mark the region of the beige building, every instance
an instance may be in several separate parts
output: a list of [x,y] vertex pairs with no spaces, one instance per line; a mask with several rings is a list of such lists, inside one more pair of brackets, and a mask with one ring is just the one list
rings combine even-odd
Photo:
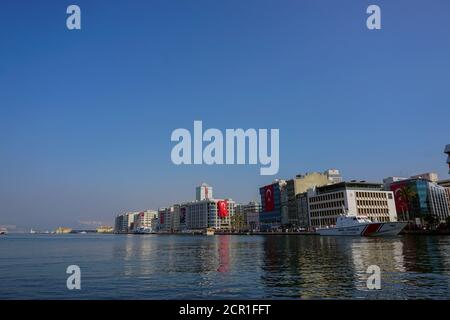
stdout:
[[424,173],[416,175],[409,177],[412,179],[423,179],[436,183],[438,180],[438,176],[437,174],[432,172],[427,172],[429,173]]
[[72,232],[72,229],[67,227],[58,227],[55,232],[57,234],[67,234]]
[[156,218],[158,213],[154,210],[145,210],[147,211],[142,211],[137,214],[134,218],[134,222],[133,231],[136,231],[147,228],[151,228],[152,224],[152,219]]
[[340,182],[342,178],[338,169],[329,169],[322,173],[316,172],[297,175],[294,179],[288,180],[286,185],[287,201],[287,218],[284,219],[283,224],[289,224],[299,226],[304,228],[308,227],[306,221],[309,219],[305,216],[303,211],[298,208],[299,195],[314,187],[322,186]]
[[97,233],[113,233],[114,231],[114,227],[110,226],[101,226],[96,229]]

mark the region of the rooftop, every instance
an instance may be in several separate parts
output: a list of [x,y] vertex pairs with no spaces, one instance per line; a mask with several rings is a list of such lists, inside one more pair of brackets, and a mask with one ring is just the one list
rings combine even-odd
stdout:
[[333,192],[338,190],[353,189],[363,189],[378,190],[382,190],[383,186],[381,183],[374,183],[363,181],[352,181],[348,182],[342,182],[319,187],[315,188],[318,193],[322,193]]

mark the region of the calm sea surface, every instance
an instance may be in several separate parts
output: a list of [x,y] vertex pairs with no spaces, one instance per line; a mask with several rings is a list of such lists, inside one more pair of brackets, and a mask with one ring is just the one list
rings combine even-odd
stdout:
[[[389,238],[323,237],[317,236],[228,236],[122,235],[15,235],[0,236],[0,299],[266,299],[387,299],[425,298],[430,299],[450,299],[450,237],[405,236]],[[81,268],[81,290],[68,290],[66,286],[66,267],[74,264]],[[368,290],[366,286],[368,275],[366,271],[369,265],[379,265],[381,272],[381,290]]]

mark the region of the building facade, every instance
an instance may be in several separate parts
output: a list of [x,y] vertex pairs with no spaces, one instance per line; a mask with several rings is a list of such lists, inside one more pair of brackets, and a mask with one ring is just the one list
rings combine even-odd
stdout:
[[128,220],[128,216],[125,214],[120,214],[116,216],[115,221],[114,232],[117,233],[124,233],[128,232],[127,229]]
[[159,232],[174,232],[174,206],[169,206],[171,207],[161,208],[158,211],[158,216],[159,220],[158,229]]
[[154,210],[145,210],[147,211],[142,211],[138,213],[135,217],[134,226],[133,231],[137,231],[145,229],[149,229],[152,230],[152,220],[158,216],[158,212]]
[[438,185],[442,186],[445,190],[445,192],[447,196],[447,200],[449,205],[449,211],[450,209],[450,179],[446,179],[448,180],[442,180],[438,182]]
[[340,183],[314,188],[308,191],[306,195],[307,199],[302,199],[302,205],[308,207],[309,223],[312,228],[316,228],[335,225],[337,217],[348,212],[359,216],[363,216],[375,222],[382,222],[397,221],[397,215],[393,193],[390,191],[384,191],[382,184],[362,182],[342,182]]
[[246,219],[247,229],[250,231],[259,231],[260,229],[260,225],[259,218],[261,210],[261,205],[259,202],[253,201],[245,205],[244,206],[244,214]]
[[442,186],[428,180],[418,178],[408,179],[390,184],[390,190],[394,193],[396,206],[399,218],[401,220],[414,222],[418,225],[423,225],[427,215],[432,215],[437,217],[442,223],[449,215],[449,208],[448,195],[445,187]]
[[309,215],[308,193],[307,192],[303,192],[296,195],[297,207],[298,227],[302,229],[309,229],[311,226]]
[[206,199],[202,200],[184,203],[179,208],[185,208],[186,212],[185,220],[186,228],[189,230],[204,230],[210,228],[217,230],[231,230],[231,218],[235,212],[235,202],[231,199]]
[[291,179],[286,182],[287,204],[287,220],[286,224],[297,227],[306,228],[305,221],[309,219],[304,214],[304,209],[299,211],[298,204],[299,199],[304,200],[299,194],[305,193],[309,189],[319,186],[322,186],[342,182],[342,177],[339,170],[335,169],[329,169],[321,173],[315,172],[297,175],[294,179]]
[[282,221],[282,216],[287,217],[287,207],[284,200],[284,195],[286,191],[286,180],[275,180],[275,182],[269,185],[264,186],[260,188],[261,204],[262,209],[260,215],[260,229],[262,230],[275,229],[281,227],[284,221]]

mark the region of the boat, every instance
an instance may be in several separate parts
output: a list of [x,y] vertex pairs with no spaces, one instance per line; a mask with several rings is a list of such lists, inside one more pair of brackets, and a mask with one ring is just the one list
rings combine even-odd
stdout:
[[347,213],[338,217],[335,226],[331,227],[317,229],[315,232],[322,236],[394,236],[399,234],[407,224],[407,222],[373,222],[366,217]]
[[137,228],[134,232],[136,234],[149,234],[153,233],[151,227],[141,227]]
[[1,230],[0,228],[0,235],[7,235],[8,233],[7,229],[2,228]]
[[207,228],[205,232],[206,235],[209,236],[214,235],[215,233],[215,232],[214,228]]

